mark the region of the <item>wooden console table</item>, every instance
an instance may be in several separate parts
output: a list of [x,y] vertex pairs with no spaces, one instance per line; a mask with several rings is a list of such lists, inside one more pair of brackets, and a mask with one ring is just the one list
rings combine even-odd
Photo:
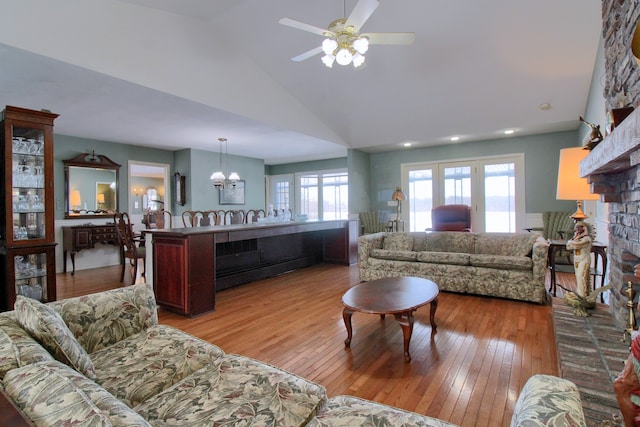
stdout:
[[62,227],[63,233],[63,272],[67,273],[67,253],[70,252],[72,264],[72,276],[75,272],[75,254],[81,250],[94,248],[97,243],[114,245],[118,245],[118,240],[114,223],[109,224],[98,224],[100,225],[89,224],[74,226],[68,226]]
[[150,230],[145,230],[145,234],[151,234],[152,256],[152,274],[147,279],[153,284],[158,306],[190,317],[215,309],[215,293],[220,290],[273,276],[322,262],[350,265],[357,263],[358,221],[334,220],[321,221],[245,224]]

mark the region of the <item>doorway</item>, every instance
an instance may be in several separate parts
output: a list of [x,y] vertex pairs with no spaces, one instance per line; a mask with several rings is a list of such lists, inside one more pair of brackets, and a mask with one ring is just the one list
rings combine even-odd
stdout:
[[133,220],[136,224],[140,224],[145,211],[150,209],[155,210],[171,210],[172,204],[171,194],[170,165],[168,164],[134,161],[130,160],[128,163],[128,183],[129,187],[128,196],[128,211]]

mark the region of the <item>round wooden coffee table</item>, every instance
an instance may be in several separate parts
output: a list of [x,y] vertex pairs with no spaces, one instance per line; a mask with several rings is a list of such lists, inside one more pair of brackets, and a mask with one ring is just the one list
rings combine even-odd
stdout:
[[383,320],[386,314],[393,314],[403,330],[404,340],[404,354],[405,362],[409,362],[411,358],[409,351],[409,345],[412,334],[414,321],[413,312],[420,307],[430,303],[430,322],[432,329],[432,333],[436,332],[435,315],[437,308],[437,299],[439,292],[438,286],[430,280],[414,277],[391,277],[365,282],[357,285],[348,290],[342,297],[342,302],[344,306],[343,317],[348,334],[345,344],[349,348],[352,337],[352,330],[351,317],[354,312],[359,312],[373,314],[379,314]]

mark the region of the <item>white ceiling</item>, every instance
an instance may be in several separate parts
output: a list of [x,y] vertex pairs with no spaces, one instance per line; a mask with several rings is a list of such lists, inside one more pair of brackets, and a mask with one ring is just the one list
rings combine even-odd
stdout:
[[[601,31],[601,3],[597,0],[540,0],[533,2],[506,0],[462,1],[380,0],[380,5],[363,27],[362,32],[416,32],[416,42],[408,46],[370,46],[364,67],[325,67],[318,56],[296,64],[289,59],[320,44],[322,37],[277,24],[281,17],[291,17],[322,28],[343,15],[343,0],[103,0],[94,3],[83,0],[8,0],[0,20],[0,104],[38,109],[45,108],[61,115],[56,121],[56,133],[174,150],[187,147],[217,152],[217,137],[228,137],[228,153],[262,159],[271,164],[345,156],[347,148],[376,152],[399,149],[402,142],[411,141],[418,147],[447,144],[451,135],[461,136],[460,142],[501,138],[504,129],[511,128],[521,135],[576,129],[584,113]],[[346,0],[347,15],[357,1]],[[543,103],[551,104],[549,111],[538,108]]]

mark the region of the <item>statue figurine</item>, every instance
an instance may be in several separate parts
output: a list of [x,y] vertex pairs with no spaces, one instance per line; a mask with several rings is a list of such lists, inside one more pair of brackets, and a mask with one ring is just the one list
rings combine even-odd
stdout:
[[570,240],[566,243],[566,249],[574,251],[574,265],[576,280],[576,294],[583,298],[587,298],[590,291],[590,275],[591,249],[592,241],[587,224],[582,221],[578,221],[575,225],[574,230],[574,234]]
[[584,149],[591,150],[599,143],[604,139],[600,131],[600,125],[596,125],[587,121],[580,115],[579,120],[590,126],[591,130],[589,135],[586,140],[586,145],[585,143]]

